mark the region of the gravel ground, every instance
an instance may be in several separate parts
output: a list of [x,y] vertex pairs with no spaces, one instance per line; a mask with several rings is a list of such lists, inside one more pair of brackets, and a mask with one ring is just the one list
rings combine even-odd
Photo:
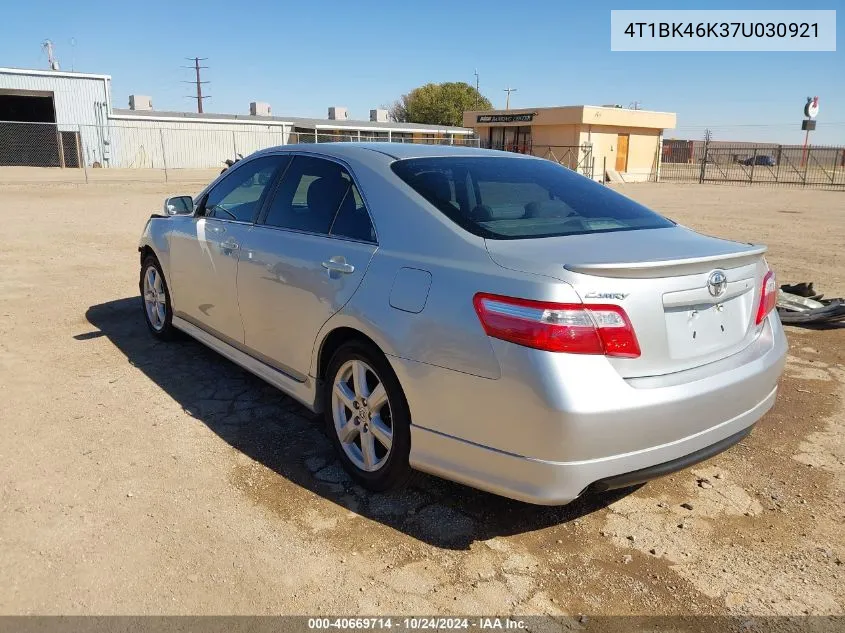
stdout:
[[[137,240],[145,219],[167,193],[180,193],[176,183],[91,185],[0,185],[5,232],[0,260],[0,388],[3,406],[0,446],[0,614],[512,613],[523,614],[842,614],[845,603],[845,505],[845,328],[822,331],[789,329],[790,354],[778,402],[749,438],[713,460],[635,490],[585,499],[560,509],[527,506],[426,476],[402,494],[372,495],[352,485],[335,461],[322,430],[302,407],[193,341],[158,344],[146,333],[137,299]],[[625,186],[622,191],[685,224],[708,233],[771,245],[770,261],[784,281],[814,280],[829,296],[845,296],[845,192],[646,184]]]

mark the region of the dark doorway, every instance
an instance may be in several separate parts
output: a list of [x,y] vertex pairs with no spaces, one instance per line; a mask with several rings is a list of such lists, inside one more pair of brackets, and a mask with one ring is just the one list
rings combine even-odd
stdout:
[[[7,90],[0,92],[0,166],[29,166],[48,167],[79,166],[78,152],[73,149],[78,145],[73,138],[62,138],[66,133],[59,133],[56,121],[53,92],[19,91]],[[64,161],[64,149],[71,149],[71,160]],[[69,133],[75,137],[77,133]]]
[[12,93],[10,92],[0,93],[0,122],[56,123],[54,102],[52,93],[19,92]]

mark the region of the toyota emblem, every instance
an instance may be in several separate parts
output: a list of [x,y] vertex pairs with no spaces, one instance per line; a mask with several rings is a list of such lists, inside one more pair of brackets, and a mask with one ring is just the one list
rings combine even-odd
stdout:
[[707,283],[707,288],[712,297],[718,297],[725,293],[727,286],[727,279],[724,272],[717,270],[710,274]]

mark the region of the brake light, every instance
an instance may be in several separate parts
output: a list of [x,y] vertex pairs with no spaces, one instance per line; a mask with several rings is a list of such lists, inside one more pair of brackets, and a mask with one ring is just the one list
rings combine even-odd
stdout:
[[640,350],[634,330],[624,310],[618,305],[569,304],[529,300],[483,293],[477,293],[474,298],[474,305],[484,330],[489,336],[521,345],[546,351],[580,354],[594,354],[632,358],[640,357]]
[[777,289],[776,278],[773,271],[769,270],[764,277],[762,282],[760,303],[758,307],[755,324],[760,324],[775,307],[777,300]]

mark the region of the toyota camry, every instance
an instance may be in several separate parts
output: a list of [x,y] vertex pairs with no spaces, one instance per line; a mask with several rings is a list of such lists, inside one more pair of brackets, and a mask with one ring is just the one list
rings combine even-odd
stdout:
[[162,213],[150,217],[140,241],[140,288],[146,324],[157,339],[188,334],[321,414],[343,467],[363,486],[379,491],[401,486],[416,469],[512,498],[540,504],[565,504],[585,493],[633,485],[709,458],[744,438],[774,402],[787,344],[774,307],[778,288],[761,246],[700,235],[593,181],[543,158],[470,148],[391,143],[288,145],[260,151],[234,164],[198,195],[168,198]]

